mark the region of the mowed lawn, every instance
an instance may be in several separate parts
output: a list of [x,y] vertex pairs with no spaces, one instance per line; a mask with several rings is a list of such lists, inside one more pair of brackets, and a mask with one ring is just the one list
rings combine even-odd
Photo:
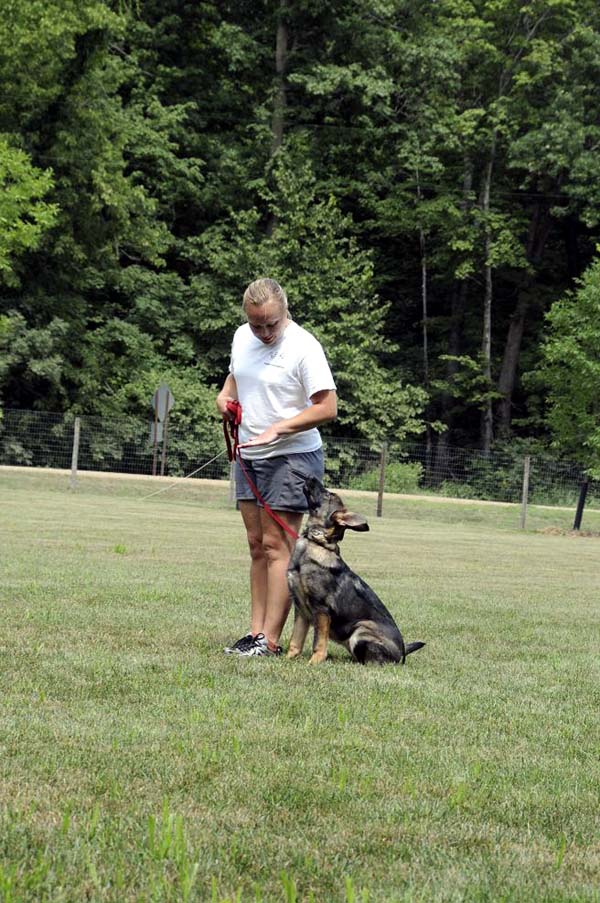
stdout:
[[[382,520],[373,517],[374,497],[354,494],[347,501],[371,518],[371,533],[347,535],[343,556],[381,594],[407,638],[428,643],[404,667],[360,668],[337,646],[324,666],[310,667],[307,660],[240,660],[221,651],[248,626],[247,552],[238,513],[231,506],[226,485],[186,485],[144,501],[156,482],[83,477],[73,493],[62,475],[0,470],[0,805],[0,901],[378,901],[600,901],[600,537],[568,535],[573,512],[533,510],[522,532],[516,507],[387,499]],[[600,514],[586,511],[584,527],[600,532]]]

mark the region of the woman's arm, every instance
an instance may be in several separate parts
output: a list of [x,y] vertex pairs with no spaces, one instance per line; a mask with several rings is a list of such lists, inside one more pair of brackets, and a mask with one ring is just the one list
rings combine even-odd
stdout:
[[222,388],[217,397],[216,402],[217,408],[222,416],[227,417],[231,416],[227,410],[227,403],[238,399],[237,385],[234,377],[232,374],[228,374]]
[[335,419],[337,415],[337,396],[335,390],[323,390],[312,394],[311,399],[311,405],[292,418],[281,420],[273,424],[257,437],[239,446],[243,447],[268,444],[281,437],[304,431]]

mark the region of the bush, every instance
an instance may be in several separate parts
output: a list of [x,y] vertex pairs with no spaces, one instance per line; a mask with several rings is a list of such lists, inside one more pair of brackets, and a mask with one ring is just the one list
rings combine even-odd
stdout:
[[[409,494],[419,492],[419,484],[424,469],[419,462],[411,463],[394,462],[387,465],[385,472],[385,484],[384,488],[386,492]],[[379,487],[380,471],[376,468],[352,477],[349,482],[349,488],[353,489],[371,491],[378,491]]]

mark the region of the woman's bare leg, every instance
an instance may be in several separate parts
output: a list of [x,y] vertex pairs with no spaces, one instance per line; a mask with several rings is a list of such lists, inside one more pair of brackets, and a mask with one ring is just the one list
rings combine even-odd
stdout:
[[[262,631],[272,649],[278,643],[290,609],[290,600],[287,579],[287,570],[291,553],[295,542],[270,516],[264,509],[260,509],[262,532],[262,545],[266,562],[267,582],[266,607]],[[302,520],[302,513],[278,511],[278,515],[295,531],[299,532]]]
[[251,631],[253,635],[264,632],[264,626],[267,602],[267,560],[264,552],[261,517],[261,510],[254,501],[240,501],[239,505],[247,536],[251,560],[250,571],[251,605]]

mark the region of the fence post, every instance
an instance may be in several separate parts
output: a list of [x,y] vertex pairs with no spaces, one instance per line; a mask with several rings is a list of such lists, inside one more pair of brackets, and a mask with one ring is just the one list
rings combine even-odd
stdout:
[[525,529],[526,521],[529,488],[530,466],[530,456],[526,455],[524,458],[523,481],[522,488],[521,524],[521,529]]
[[382,517],[383,495],[385,483],[385,472],[387,453],[387,442],[384,441],[382,444],[380,460],[379,478],[379,482],[376,517]]
[[76,489],[77,481],[78,459],[80,435],[80,418],[76,417],[74,421],[74,429],[72,453],[71,468],[71,472],[69,480],[69,489]]
[[585,479],[581,486],[579,498],[573,528],[573,530],[579,530],[580,528],[587,495],[589,484],[589,480]]

